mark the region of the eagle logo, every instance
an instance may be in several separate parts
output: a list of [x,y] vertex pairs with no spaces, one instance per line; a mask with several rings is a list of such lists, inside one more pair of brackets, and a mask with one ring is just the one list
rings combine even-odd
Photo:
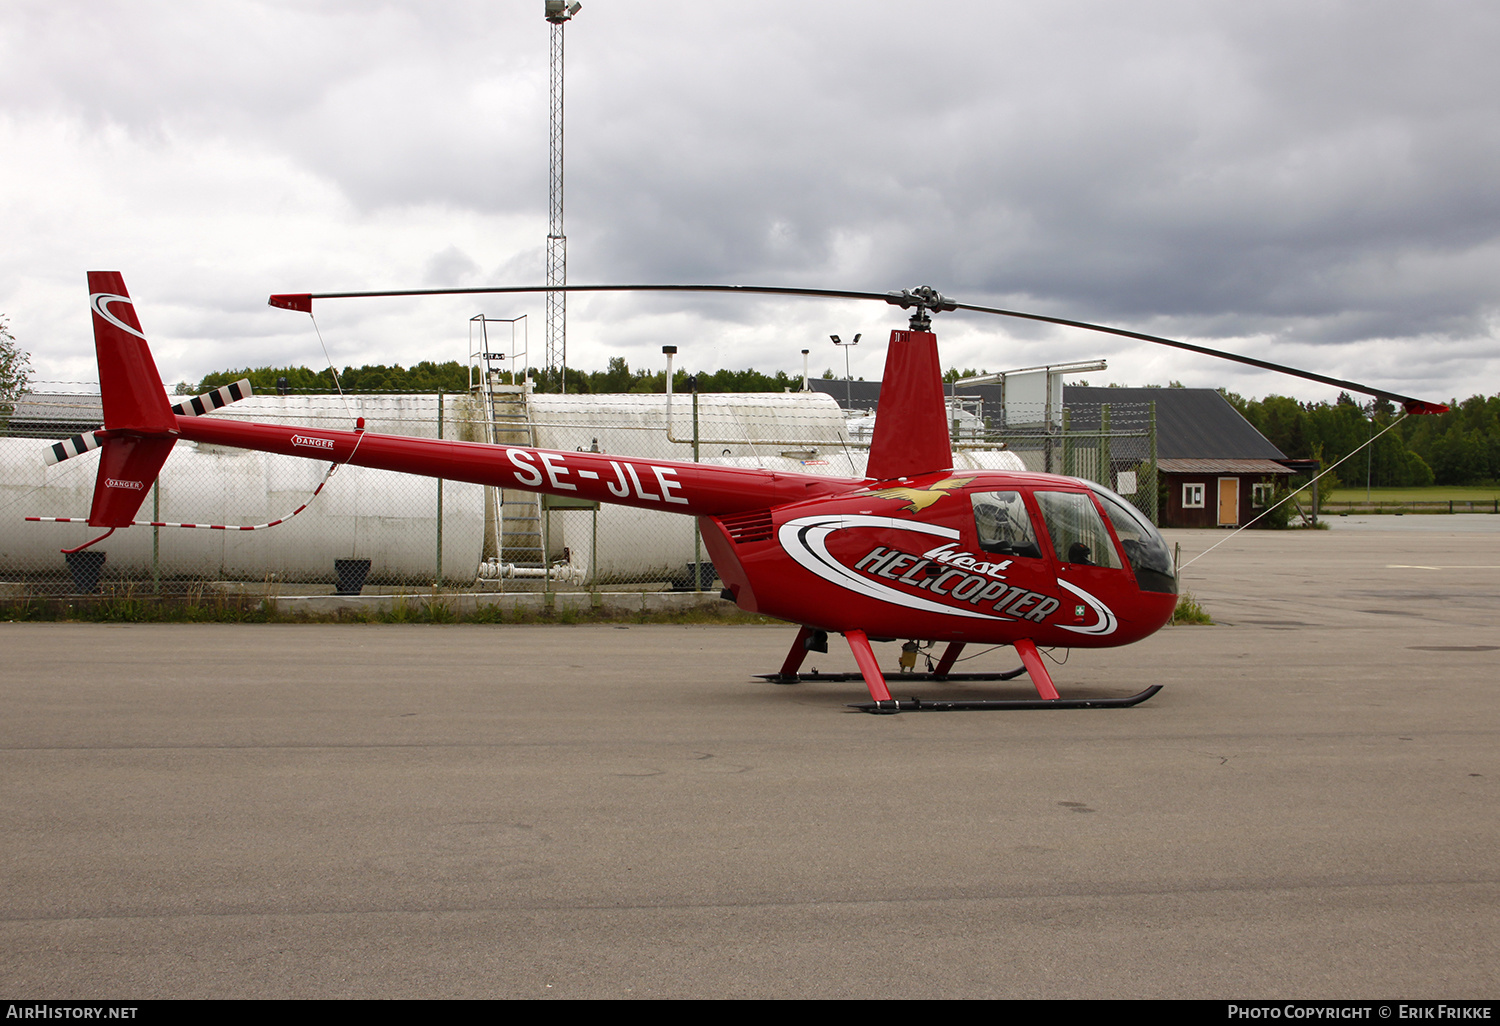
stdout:
[[927,508],[952,490],[966,485],[972,477],[951,477],[936,482],[927,489],[921,489],[902,486],[872,490],[869,494],[880,498],[906,500],[908,504],[904,508],[905,512],[916,513]]

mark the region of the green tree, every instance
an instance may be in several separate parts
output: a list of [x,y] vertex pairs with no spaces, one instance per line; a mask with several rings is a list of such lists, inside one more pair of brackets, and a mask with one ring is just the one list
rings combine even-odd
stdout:
[[[623,357],[614,357],[609,360],[607,369],[603,374],[603,379],[596,391],[612,393],[621,393],[629,391],[632,383],[631,378],[631,372],[627,362]],[[591,385],[596,383],[591,380]]]
[[[469,389],[469,369],[455,361],[438,364],[423,360],[408,370],[401,366],[369,365],[345,368],[338,373],[344,391],[409,393],[428,392],[463,392]],[[202,393],[243,378],[249,378],[258,394],[276,394],[280,378],[286,378],[290,393],[328,393],[336,390],[333,376],[327,368],[317,371],[299,366],[250,368],[210,373],[184,395]]]
[[19,347],[9,329],[9,325],[5,317],[0,317],[0,423],[7,421],[17,398],[29,390],[30,378],[30,359],[28,354]]

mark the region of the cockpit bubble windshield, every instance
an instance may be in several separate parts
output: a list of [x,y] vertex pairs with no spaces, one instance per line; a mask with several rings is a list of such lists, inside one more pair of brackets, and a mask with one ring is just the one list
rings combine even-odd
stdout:
[[1107,512],[1115,532],[1135,573],[1141,590],[1177,594],[1178,588],[1170,552],[1165,541],[1155,527],[1139,510],[1122,497],[1097,483],[1089,482],[1090,486]]

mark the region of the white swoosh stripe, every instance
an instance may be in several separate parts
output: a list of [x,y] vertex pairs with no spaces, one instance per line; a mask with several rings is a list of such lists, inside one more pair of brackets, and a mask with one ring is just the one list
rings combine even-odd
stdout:
[[1060,578],[1057,583],[1062,587],[1080,597],[1099,616],[1099,622],[1091,627],[1077,627],[1058,624],[1062,629],[1081,634],[1102,636],[1113,633],[1117,627],[1117,617],[1100,600],[1083,590]]
[[133,305],[132,301],[127,297],[114,294],[100,293],[89,296],[92,309],[105,320],[129,334],[146,341],[144,334],[138,330],[123,322],[108,309],[109,304],[115,302],[121,302]]

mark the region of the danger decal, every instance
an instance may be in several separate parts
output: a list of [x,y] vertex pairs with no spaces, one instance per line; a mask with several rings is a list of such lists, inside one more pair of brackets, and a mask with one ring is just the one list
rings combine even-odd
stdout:
[[301,435],[292,435],[291,440],[292,445],[299,447],[306,447],[320,449],[332,450],[335,444],[333,439]]

